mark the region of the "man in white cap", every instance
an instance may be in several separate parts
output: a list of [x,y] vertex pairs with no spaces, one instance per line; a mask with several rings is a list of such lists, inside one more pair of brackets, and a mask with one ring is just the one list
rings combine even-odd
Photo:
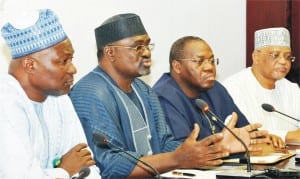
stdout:
[[0,151],[1,155],[0,170],[0,178],[5,179],[23,179],[70,178],[70,176],[84,175],[90,178],[100,178],[100,171],[95,165],[90,149],[87,147],[85,135],[79,120],[68,96],[64,94],[68,93],[73,82],[73,76],[76,72],[76,69],[72,62],[74,51],[71,42],[63,30],[56,15],[49,8],[38,11],[39,15],[38,20],[29,26],[20,28],[17,24],[6,23],[1,30],[2,35],[11,51],[12,60],[11,60],[8,73],[0,78],[0,118],[1,122],[0,129]]
[[300,119],[300,91],[298,85],[287,80],[285,77],[289,71],[295,58],[292,54],[290,46],[290,36],[289,32],[286,28],[278,27],[274,28],[262,29],[255,32],[255,48],[252,54],[253,63],[251,67],[249,67],[226,79],[223,83],[233,98],[236,104],[245,115],[250,122],[260,122],[271,133],[279,135],[283,139],[285,138],[286,142],[300,142],[300,132],[298,129],[299,125],[296,121],[278,113],[265,111],[262,107],[262,104],[266,103],[272,105],[277,110],[294,117]]

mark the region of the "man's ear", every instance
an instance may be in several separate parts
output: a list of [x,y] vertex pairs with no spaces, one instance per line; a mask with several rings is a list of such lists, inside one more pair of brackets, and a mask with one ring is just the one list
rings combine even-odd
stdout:
[[178,74],[181,73],[181,63],[177,60],[173,60],[171,64],[172,66],[173,71]]
[[257,50],[254,50],[252,53],[252,62],[253,64],[257,64],[258,62],[258,58],[259,60],[258,55],[259,55]]
[[106,58],[107,59],[112,62],[116,61],[115,60],[114,55],[115,57],[115,52],[114,48],[113,48],[109,46],[105,46],[103,49],[103,54]]
[[114,52],[115,53],[113,48],[108,46],[105,46],[103,49],[103,53],[106,57],[110,58],[114,56]]
[[33,59],[29,57],[26,57],[22,59],[22,65],[26,72],[31,73],[32,73],[32,72],[34,69],[35,68],[34,63],[35,63],[34,59]]

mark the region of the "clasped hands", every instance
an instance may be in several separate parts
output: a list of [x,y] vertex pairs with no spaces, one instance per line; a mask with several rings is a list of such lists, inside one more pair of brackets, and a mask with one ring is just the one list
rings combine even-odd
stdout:
[[[269,148],[270,146],[276,148],[281,148],[285,146],[284,142],[282,141],[280,137],[276,136],[277,135],[270,134],[265,130],[258,130],[262,125],[258,123],[250,124],[240,128],[236,128],[235,126],[237,122],[238,118],[237,113],[233,112],[230,120],[226,126],[232,130],[246,145],[247,146],[249,151],[252,152],[256,153],[261,152],[265,148]],[[230,145],[230,153],[244,152],[246,151],[243,145],[225,128],[222,131],[222,132],[224,136],[223,140],[220,142],[224,145]]]

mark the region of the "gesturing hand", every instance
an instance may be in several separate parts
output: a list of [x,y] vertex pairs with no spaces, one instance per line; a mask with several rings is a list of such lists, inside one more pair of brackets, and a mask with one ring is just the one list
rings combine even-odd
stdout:
[[65,169],[69,174],[71,176],[72,176],[80,171],[79,170],[83,167],[88,167],[95,164],[95,162],[92,158],[91,153],[87,148],[87,144],[81,143],[73,147],[72,149],[62,156],[62,161],[60,165],[58,167]]
[[[249,151],[258,151],[262,150],[261,148],[251,144],[267,143],[270,142],[269,138],[267,137],[268,133],[267,131],[263,130],[259,130],[257,129],[261,127],[261,124],[256,123],[247,125],[243,127],[239,128],[236,128],[235,126],[237,122],[238,118],[237,114],[234,111],[231,118],[229,122],[229,123],[225,125],[232,130],[246,145],[248,147]],[[223,135],[224,133],[224,138],[222,142],[223,144],[227,144],[231,146],[230,149],[230,153],[244,152],[245,150],[244,146],[225,128],[222,131]]]
[[225,157],[229,155],[228,148],[224,146],[219,142],[223,139],[223,135],[221,133],[209,136],[197,142],[197,138],[199,134],[200,129],[198,125],[196,123],[194,129],[191,133],[181,146],[178,147],[175,152],[176,158],[178,161],[180,168],[198,168],[204,166],[209,166],[218,165],[224,162],[220,159],[224,157]]

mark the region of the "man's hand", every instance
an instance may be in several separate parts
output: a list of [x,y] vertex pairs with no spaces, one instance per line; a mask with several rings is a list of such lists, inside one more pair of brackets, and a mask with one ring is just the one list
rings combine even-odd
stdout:
[[62,156],[62,161],[60,165],[57,167],[65,169],[69,174],[71,176],[79,172],[82,167],[88,167],[95,164],[95,162],[92,158],[91,153],[87,148],[87,144],[81,143],[73,147],[72,149]]
[[[245,144],[248,147],[249,151],[258,151],[262,150],[261,148],[255,145],[250,145],[252,144],[269,143],[271,139],[267,138],[268,132],[264,130],[259,130],[257,129],[261,127],[261,124],[256,123],[254,124],[250,124],[246,126],[240,128],[236,128],[235,126],[237,122],[238,118],[237,114],[234,111],[231,118],[229,122],[229,123],[225,125],[234,132]],[[225,127],[222,131],[224,138],[222,141],[223,144],[226,144],[230,146],[230,153],[233,153],[242,152],[246,151],[244,147],[241,143],[241,142],[236,139]]]
[[178,147],[175,151],[175,157],[177,160],[178,165],[179,163],[179,168],[197,168],[205,166],[212,166],[222,164],[223,162],[221,158],[228,156],[229,154],[228,148],[222,145],[220,142],[223,138],[223,136],[221,133],[209,136],[197,142],[197,138],[199,134],[200,129],[198,125],[196,123],[194,129],[191,133],[188,138],[184,141],[182,145]]
[[288,143],[300,143],[300,129],[298,129],[294,131],[288,131],[287,135],[286,133],[285,142]]
[[285,148],[285,142],[281,139],[282,138],[278,136],[273,134],[269,134],[268,136],[271,142],[275,148]]

